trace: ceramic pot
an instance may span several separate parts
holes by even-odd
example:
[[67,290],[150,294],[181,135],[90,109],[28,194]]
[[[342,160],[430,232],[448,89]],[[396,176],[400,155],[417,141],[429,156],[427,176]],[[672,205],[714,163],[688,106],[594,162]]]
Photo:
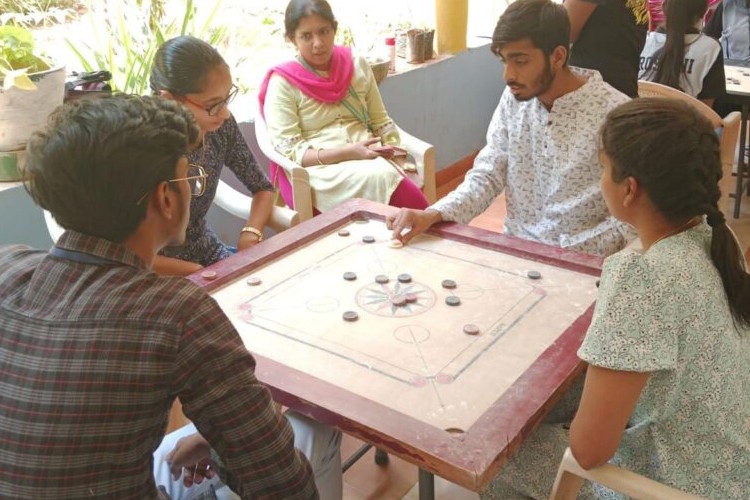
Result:
[[0,89],[0,151],[13,151],[23,149],[28,139],[34,131],[44,126],[50,113],[57,107],[62,104],[64,99],[65,71],[64,65],[45,71],[28,75],[36,86],[36,90],[23,90],[13,87],[7,90]]

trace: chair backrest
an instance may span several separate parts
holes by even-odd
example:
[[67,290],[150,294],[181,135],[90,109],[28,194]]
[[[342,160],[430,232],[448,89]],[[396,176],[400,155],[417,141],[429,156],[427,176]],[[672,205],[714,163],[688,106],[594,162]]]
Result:
[[584,480],[595,482],[615,491],[637,500],[698,500],[702,498],[676,489],[627,470],[608,464],[589,470],[583,469],[577,462],[569,448],[567,448],[560,464],[552,491],[550,495],[550,500],[575,500]]
[[638,89],[639,97],[664,97],[677,99],[688,103],[698,111],[705,117],[709,119],[714,127],[718,128],[723,126],[722,119],[712,108],[703,102],[677,89],[661,84],[642,80],[638,82]]
[[275,164],[285,172],[292,188],[293,209],[299,214],[299,221],[302,222],[313,217],[313,212],[312,193],[309,180],[309,176],[306,170],[282,155],[274,148],[267,130],[267,125],[258,105],[256,111],[254,120],[255,126],[255,137],[262,152],[270,162]]
[[722,118],[708,105],[697,99],[674,88],[653,82],[645,81],[638,81],[639,97],[660,97],[677,99],[689,104],[709,120],[720,135],[722,169],[723,173],[722,178],[719,184],[722,195],[718,206],[724,211],[728,211],[729,196],[734,190],[732,173],[740,126],[740,112],[733,112]]

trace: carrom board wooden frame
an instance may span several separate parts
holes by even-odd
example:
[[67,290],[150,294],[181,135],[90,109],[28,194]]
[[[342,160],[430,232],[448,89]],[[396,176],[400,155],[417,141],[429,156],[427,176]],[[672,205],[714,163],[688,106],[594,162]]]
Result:
[[[474,425],[461,434],[451,434],[327,382],[310,376],[282,363],[257,355],[256,377],[269,387],[277,402],[324,423],[335,426],[345,432],[416,465],[423,471],[435,474],[476,492],[489,482],[521,445],[524,439],[539,423],[585,368],[576,355],[594,311],[592,303],[531,365],[514,383],[511,390],[504,391]],[[252,273],[256,269],[278,259],[356,219],[365,218],[382,220],[397,209],[364,200],[352,200],[210,267],[218,276],[210,281],[197,273],[189,278],[210,292]],[[597,277],[601,273],[602,258],[566,250],[454,223],[443,223],[428,230],[432,235]]]

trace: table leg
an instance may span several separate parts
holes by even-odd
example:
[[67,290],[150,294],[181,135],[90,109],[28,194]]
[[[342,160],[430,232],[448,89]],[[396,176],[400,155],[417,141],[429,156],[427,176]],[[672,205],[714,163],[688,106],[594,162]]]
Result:
[[365,454],[373,446],[369,444],[364,444],[347,459],[346,459],[342,465],[342,473],[344,473]]
[[740,209],[744,188],[745,154],[746,143],[747,125],[749,107],[748,104],[743,103],[741,109],[741,124],[740,131],[739,152],[738,157],[734,206],[734,219],[739,218],[740,213]]
[[434,487],[434,475],[422,469],[419,469],[418,481],[419,483],[419,500],[434,500],[435,496]]

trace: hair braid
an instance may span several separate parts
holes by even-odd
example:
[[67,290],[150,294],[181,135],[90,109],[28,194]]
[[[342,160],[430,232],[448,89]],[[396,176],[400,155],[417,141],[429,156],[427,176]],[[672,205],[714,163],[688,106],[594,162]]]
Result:
[[601,133],[602,148],[612,161],[613,179],[618,182],[633,176],[645,190],[658,211],[669,221],[678,222],[703,214],[712,229],[710,254],[713,263],[720,275],[732,316],[740,324],[750,327],[750,277],[744,268],[744,259],[738,243],[718,205],[721,195],[718,183],[722,176],[719,140],[710,122],[686,103],[675,99],[657,98],[639,98],[624,104],[609,113]]

